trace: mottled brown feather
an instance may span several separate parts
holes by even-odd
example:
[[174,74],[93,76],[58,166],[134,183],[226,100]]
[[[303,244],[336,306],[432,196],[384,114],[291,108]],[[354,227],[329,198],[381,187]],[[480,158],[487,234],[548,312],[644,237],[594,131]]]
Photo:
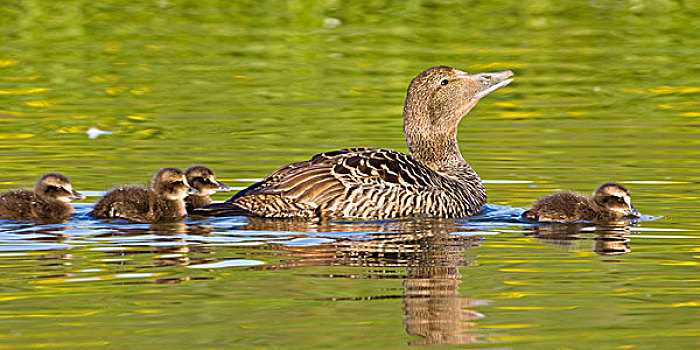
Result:
[[[223,205],[225,210],[248,211],[250,215],[280,217],[315,216],[316,212],[311,210],[321,207],[326,216],[379,217],[394,217],[416,215],[424,215],[439,216],[472,215],[478,211],[485,198],[485,193],[475,205],[468,205],[456,210],[443,208],[442,213],[428,207],[438,197],[448,200],[460,201],[460,196],[467,196],[458,190],[459,184],[457,180],[437,174],[407,155],[390,150],[374,149],[363,149],[359,151],[349,149],[342,152],[332,152],[316,155],[306,162],[296,162],[294,167],[288,166],[279,169],[259,183],[243,191]],[[422,208],[413,208],[414,203],[418,202],[413,196],[425,197],[427,205]],[[356,176],[360,173],[377,173],[370,176]],[[389,169],[397,175],[391,174],[385,169]],[[337,171],[344,168],[348,171]]]
[[457,139],[457,127],[460,121],[484,96],[508,84],[513,73],[509,71],[470,74],[448,67],[440,66],[427,69],[412,80],[407,91],[403,117],[403,129],[410,155],[384,149],[352,148],[317,154],[307,161],[296,162],[277,169],[261,181],[240,192],[224,203],[205,206],[199,213],[206,215],[241,215],[272,217],[300,217],[331,216],[369,218],[388,218],[405,216],[460,217],[477,214],[487,199],[482,181],[460,154]]

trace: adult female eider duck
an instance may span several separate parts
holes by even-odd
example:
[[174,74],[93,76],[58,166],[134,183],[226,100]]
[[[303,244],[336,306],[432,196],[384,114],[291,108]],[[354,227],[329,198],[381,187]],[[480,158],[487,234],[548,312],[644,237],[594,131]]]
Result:
[[530,221],[566,223],[584,221],[588,221],[596,223],[601,223],[617,221],[626,217],[639,217],[640,213],[632,205],[629,191],[623,185],[616,183],[606,183],[597,188],[591,198],[568,192],[548,196],[540,199],[533,204],[531,209],[522,214],[523,218]]
[[276,170],[261,181],[241,191],[224,203],[212,204],[196,210],[196,214],[220,216],[248,216],[282,218],[350,217],[355,218],[391,218],[416,216],[439,217],[465,217],[479,213],[486,200],[485,189],[479,177],[461,155],[457,140],[458,123],[484,96],[511,83],[512,71],[470,74],[448,67],[441,66],[428,69],[413,79],[408,88],[404,109],[404,134],[407,142],[409,154],[384,149],[352,148],[317,154],[309,160],[293,163]]
[[153,223],[178,220],[187,214],[184,200],[190,189],[184,174],[179,169],[171,168],[162,168],[151,179],[150,187],[128,186],[115,189],[109,192],[98,201],[89,215],[95,218],[120,218],[139,223]]
[[229,191],[231,188],[217,180],[213,171],[205,166],[197,165],[189,168],[184,172],[189,185],[197,191],[188,195],[185,199],[186,208],[188,213],[193,211],[195,209],[212,203],[210,196],[219,191]]
[[23,190],[11,191],[4,194],[0,195],[0,219],[13,220],[63,220],[67,219],[75,212],[69,201],[77,199],[83,199],[86,197],[73,190],[72,186],[68,178],[61,174],[55,173],[51,173],[42,176],[36,183],[33,190]]

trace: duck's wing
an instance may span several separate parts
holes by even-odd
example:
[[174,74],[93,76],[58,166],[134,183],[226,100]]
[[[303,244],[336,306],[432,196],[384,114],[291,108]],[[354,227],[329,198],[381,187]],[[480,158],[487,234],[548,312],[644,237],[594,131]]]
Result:
[[390,150],[362,148],[351,148],[314,155],[310,160],[293,163],[278,169],[259,182],[241,191],[224,203],[213,204],[199,209],[197,214],[223,216],[236,215],[282,217],[311,217],[324,214],[318,211],[341,211],[344,201],[358,202],[362,200],[378,200],[384,194],[395,193],[395,195],[415,193],[428,189],[436,189],[444,179],[426,166],[405,154]]

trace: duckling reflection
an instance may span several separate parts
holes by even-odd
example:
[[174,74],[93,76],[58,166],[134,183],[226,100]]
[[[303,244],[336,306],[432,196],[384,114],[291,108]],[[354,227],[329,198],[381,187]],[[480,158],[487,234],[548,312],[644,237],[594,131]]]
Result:
[[[570,251],[592,251],[603,256],[611,256],[629,253],[631,251],[630,244],[630,240],[627,236],[631,233],[629,225],[622,223],[602,225],[594,225],[582,223],[575,224],[562,224],[540,225],[532,228],[533,230],[532,235],[537,238],[547,243],[565,247]],[[585,237],[592,235],[594,237]]]
[[[362,240],[349,240],[304,247],[287,246],[278,244],[270,245],[266,249],[285,252],[291,259],[279,265],[252,267],[253,270],[286,268],[302,266],[344,266],[373,267],[372,272],[348,275],[331,274],[314,276],[332,278],[388,279],[403,278],[404,294],[351,298],[328,298],[335,301],[348,300],[371,300],[393,298],[403,298],[404,323],[407,334],[421,337],[410,341],[410,345],[475,343],[482,334],[467,331],[476,325],[476,321],[484,315],[470,308],[489,302],[460,296],[459,289],[461,282],[460,267],[472,264],[464,255],[469,248],[479,246],[480,239],[450,234],[456,231],[465,231],[450,220],[433,220],[428,219],[392,222],[394,233],[387,234],[377,233],[370,236],[362,236]],[[374,225],[374,231],[387,230],[387,223],[365,223],[364,231]],[[316,229],[343,230],[343,224]],[[405,275],[400,273],[396,268],[405,268]],[[300,228],[301,223],[294,223],[294,228]],[[275,222],[276,228],[280,229],[280,222]]]
[[630,243],[630,239],[626,236],[630,234],[630,227],[628,226],[620,227],[600,226],[596,228],[595,245],[593,251],[598,254],[604,256],[612,256],[625,254],[631,252]]
[[[68,266],[72,264],[70,261],[74,258],[73,254],[68,252],[73,248],[68,242],[71,237],[61,233],[71,228],[70,226],[52,223],[53,224],[35,225],[19,225],[16,230],[21,231],[23,235],[30,233],[32,238],[22,238],[31,242],[41,243],[39,247],[46,248],[46,245],[53,244],[51,251],[37,255],[32,255],[31,259],[44,262],[36,265],[44,267],[59,266]],[[33,278],[54,278],[58,275],[49,275],[47,276],[37,276]],[[45,271],[55,271],[55,269],[48,269]]]
[[[108,264],[124,265],[131,261],[139,261],[138,269],[146,269],[154,267],[177,266],[186,266],[192,264],[201,264],[215,261],[215,252],[212,247],[193,244],[193,233],[200,236],[207,235],[196,226],[194,228],[182,223],[160,223],[141,228],[129,228],[114,224],[114,229],[106,233],[94,236],[104,242],[115,244],[129,243],[128,249],[106,252],[110,257]],[[176,283],[171,281],[167,283]]]
[[523,218],[530,221],[566,223],[584,221],[599,223],[615,222],[624,218],[639,217],[640,213],[632,206],[629,191],[623,185],[616,183],[606,183],[597,188],[592,197],[586,197],[568,192],[561,193],[539,199],[533,204],[531,209],[522,214]]
[[11,191],[4,194],[0,195],[0,219],[15,220],[32,220],[40,222],[61,222],[67,220],[74,213],[74,209],[70,204],[70,200],[83,199],[86,197],[73,190],[72,186],[69,179],[63,175],[58,173],[51,173],[42,176],[36,183],[33,190],[23,190]]
[[149,188],[134,186],[121,187],[109,192],[98,201],[89,215],[95,218],[119,218],[141,223],[154,223],[168,221],[175,221],[181,219],[187,214],[184,201],[190,189],[184,174],[179,169],[169,168],[163,168],[154,175]]
[[[3,225],[3,232],[0,241],[4,245],[9,243],[10,246],[20,244],[24,247],[22,256],[17,258],[22,260],[23,264],[30,264],[32,268],[18,270],[13,278],[24,280],[42,280],[68,278],[75,277],[75,273],[69,266],[73,265],[74,254],[70,251],[75,247],[70,244],[71,237],[62,232],[73,228],[68,225],[54,223],[37,225],[36,222],[11,222]],[[8,253],[4,248],[0,253]]]

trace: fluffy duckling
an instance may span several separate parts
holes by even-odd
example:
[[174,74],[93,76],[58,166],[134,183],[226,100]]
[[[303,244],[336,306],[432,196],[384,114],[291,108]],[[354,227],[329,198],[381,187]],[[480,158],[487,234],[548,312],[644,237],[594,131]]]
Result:
[[577,221],[606,222],[616,221],[626,217],[639,217],[640,213],[632,206],[629,191],[623,186],[617,183],[605,183],[594,192],[591,198],[568,192],[553,195],[542,198],[532,204],[532,208],[522,214],[523,218],[531,221],[568,223]]
[[213,171],[206,167],[200,165],[196,166],[192,166],[185,171],[186,178],[189,185],[196,190],[196,193],[188,195],[185,199],[186,208],[188,213],[195,209],[212,203],[210,196],[219,191],[229,191],[231,188],[217,180]]
[[118,188],[109,192],[97,202],[90,215],[95,218],[120,218],[141,223],[151,223],[177,220],[187,215],[184,200],[190,189],[185,176],[179,169],[169,168],[162,168],[153,177],[149,187],[130,186]]
[[37,182],[33,190],[20,190],[8,192],[0,196],[0,219],[19,220],[61,220],[68,219],[74,212],[73,207],[69,204],[71,200],[78,199],[83,199],[86,197],[73,190],[70,182],[68,178],[61,174],[55,173],[51,173],[42,176]]

